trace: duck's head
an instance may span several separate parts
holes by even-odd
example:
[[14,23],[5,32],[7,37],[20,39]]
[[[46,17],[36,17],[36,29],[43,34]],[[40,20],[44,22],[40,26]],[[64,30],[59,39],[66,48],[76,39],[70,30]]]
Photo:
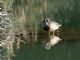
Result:
[[43,22],[50,22],[50,19],[49,18],[45,18]]

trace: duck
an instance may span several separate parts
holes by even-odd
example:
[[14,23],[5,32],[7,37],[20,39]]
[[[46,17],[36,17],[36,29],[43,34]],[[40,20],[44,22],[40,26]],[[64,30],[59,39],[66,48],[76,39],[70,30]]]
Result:
[[[62,40],[63,39],[61,39],[57,36],[55,36],[55,31],[59,29],[62,25],[55,21],[52,21],[48,18],[47,18],[43,20],[43,29],[48,32],[49,40],[46,44],[45,48],[48,49],[52,48],[50,47],[56,45],[58,42]],[[51,35],[51,33],[52,33],[52,34]]]
[[42,23],[43,23],[43,29],[46,31],[50,31],[48,30],[53,31],[54,29],[54,31],[58,29],[60,29],[58,28],[62,25],[57,22],[53,21],[52,22],[49,18],[45,18]]

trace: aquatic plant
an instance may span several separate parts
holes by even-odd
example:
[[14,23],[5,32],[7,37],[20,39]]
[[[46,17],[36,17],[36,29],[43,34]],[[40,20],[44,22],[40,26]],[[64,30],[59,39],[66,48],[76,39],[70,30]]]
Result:
[[[9,5],[8,8],[7,7],[6,3],[7,4],[10,2],[11,3],[13,2],[11,2],[10,1],[12,0],[9,1],[9,2],[6,2],[3,0],[4,1],[0,1],[1,6],[0,9],[0,49],[1,47],[0,53],[1,51],[0,58],[2,60],[11,60],[11,57],[14,56],[15,56],[14,51],[14,50],[15,36],[17,31],[19,30],[18,26],[17,27],[16,22],[18,24],[17,21],[13,20],[16,19],[15,17],[14,19],[14,16],[11,11],[10,9],[12,8],[9,8]],[[17,40],[19,39],[18,37]],[[19,42],[18,40],[18,42],[17,45]],[[13,4],[10,5],[11,6]],[[18,30],[16,30],[17,28]],[[15,28],[15,26],[16,26],[16,27]]]

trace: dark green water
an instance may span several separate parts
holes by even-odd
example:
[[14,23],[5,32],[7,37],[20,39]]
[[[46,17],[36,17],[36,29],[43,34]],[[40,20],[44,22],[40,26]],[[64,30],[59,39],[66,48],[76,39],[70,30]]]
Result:
[[31,45],[25,44],[27,45],[22,44],[22,46],[20,50],[16,53],[16,57],[12,60],[80,60],[80,41],[78,40],[64,40],[60,42],[49,50],[47,50],[43,47],[42,43],[38,42],[32,45]]
[[[46,10],[45,12],[44,5],[45,5],[43,0],[31,0],[32,2],[31,4],[27,3],[23,3],[22,5],[21,0],[15,0],[15,7],[20,6],[24,7],[25,8],[25,4],[27,5],[28,4],[29,4],[31,8],[28,9],[32,10],[30,12],[32,17],[33,15],[37,17],[35,17],[36,19],[39,15],[39,18],[34,20],[35,22],[38,21],[37,25],[36,25],[37,27],[38,23],[40,23],[42,18],[41,17],[42,14],[42,17],[46,16],[51,18],[53,21],[54,19],[63,25],[63,27],[72,27],[70,28],[74,27],[72,28],[76,27],[79,28],[80,26],[80,2],[79,4],[80,0],[45,0],[47,1],[47,5]],[[73,40],[72,39],[68,40],[65,39],[63,40],[49,50],[46,50],[41,42],[36,42],[36,43],[31,45],[27,44],[22,44],[20,50],[16,53],[16,57],[13,58],[13,60],[80,60],[80,41],[79,39]],[[38,13],[41,8],[42,6],[42,13],[36,14],[37,13]],[[44,37],[39,38],[41,39],[38,38],[38,40],[42,41]],[[33,8],[37,8],[36,12],[35,13],[35,9]],[[23,2],[27,1],[28,0],[23,0]],[[25,12],[27,17],[28,13]],[[26,8],[26,10],[24,9],[26,12],[27,10]],[[31,22],[30,23],[31,25]]]

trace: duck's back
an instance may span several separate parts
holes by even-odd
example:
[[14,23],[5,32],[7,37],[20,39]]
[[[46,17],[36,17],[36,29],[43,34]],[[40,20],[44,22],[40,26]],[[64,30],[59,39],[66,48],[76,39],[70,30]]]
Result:
[[54,21],[50,22],[50,29],[51,31],[56,30],[61,26],[56,22],[52,22]]

